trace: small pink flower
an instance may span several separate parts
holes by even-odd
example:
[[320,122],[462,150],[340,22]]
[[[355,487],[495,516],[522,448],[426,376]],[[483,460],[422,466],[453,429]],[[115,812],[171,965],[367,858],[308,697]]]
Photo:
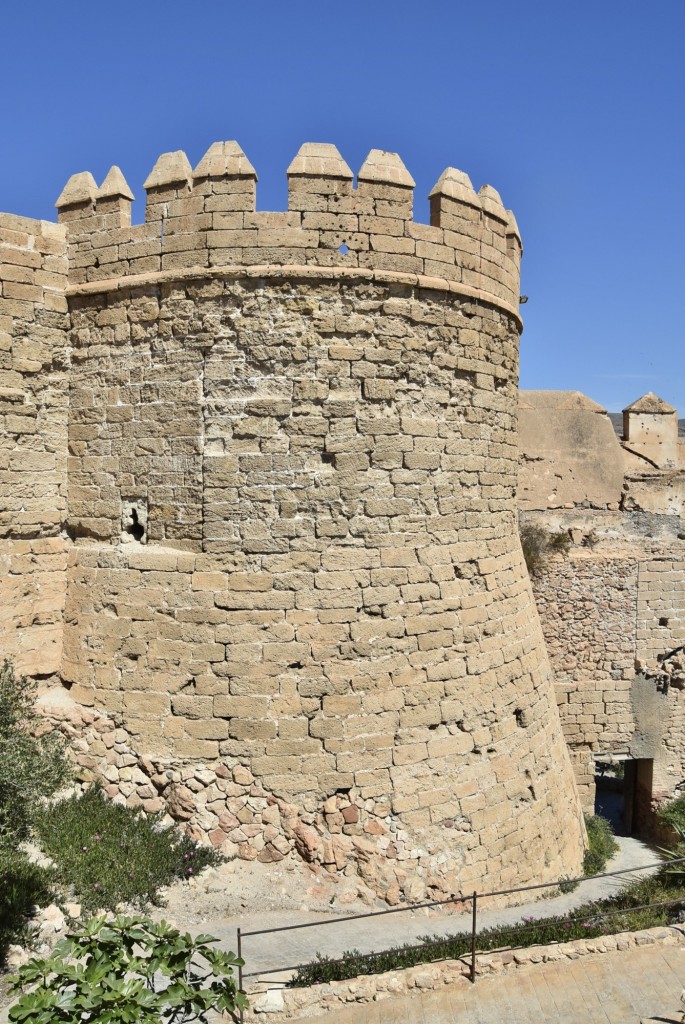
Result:
[[95,840],[93,841],[100,841],[100,835],[94,835],[93,839]]
[[83,846],[82,849],[82,851],[87,852],[88,848],[87,846]]
[[96,889],[98,889],[100,887],[99,883],[94,883],[93,887]]
[[192,873],[193,871],[192,867],[190,867],[187,869],[187,873]]

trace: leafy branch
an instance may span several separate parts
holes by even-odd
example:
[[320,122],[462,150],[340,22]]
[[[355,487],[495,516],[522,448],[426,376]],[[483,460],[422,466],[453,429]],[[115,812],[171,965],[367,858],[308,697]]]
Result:
[[68,935],[55,949],[49,958],[31,960],[10,980],[11,992],[23,991],[23,995],[9,1011],[10,1024],[80,1024],[84,1019],[93,1024],[184,1024],[207,1021],[209,1010],[232,1012],[247,1006],[247,1000],[237,987],[233,969],[243,964],[233,953],[214,948],[215,939],[208,935],[191,936],[163,921],[157,924],[146,918],[121,916],[115,918],[99,915]]

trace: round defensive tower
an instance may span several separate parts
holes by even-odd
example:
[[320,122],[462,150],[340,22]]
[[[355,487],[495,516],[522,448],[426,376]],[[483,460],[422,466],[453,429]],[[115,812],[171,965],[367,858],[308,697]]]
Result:
[[131,192],[115,167],[99,189],[89,174],[74,175],[57,203],[69,242],[71,341],[69,527],[74,543],[68,582],[63,678],[79,702],[118,723],[115,748],[91,747],[111,790],[153,809],[161,804],[230,854],[276,861],[293,848],[333,872],[353,862],[370,885],[389,899],[505,887],[579,872],[584,831],[568,753],[562,737],[544,645],[518,538],[516,508],[520,240],[515,220],[489,185],[475,193],[466,174],[447,168],[431,192],[431,225],[412,221],[413,180],[397,155],[372,150],[356,178],[333,145],[305,144],[288,169],[288,212],[255,212],[256,172],[236,143],[216,143],[193,171],[183,153],[164,154],[147,179],[146,224],[130,227]]

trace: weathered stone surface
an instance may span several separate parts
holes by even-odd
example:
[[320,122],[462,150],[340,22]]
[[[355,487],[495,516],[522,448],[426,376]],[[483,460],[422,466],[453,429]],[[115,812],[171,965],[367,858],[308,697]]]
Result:
[[526,509],[562,508],[569,502],[579,504],[585,501],[598,505],[620,502],[623,483],[623,454],[611,422],[602,407],[578,392],[544,391],[521,391],[519,402],[519,422],[521,453],[518,495],[520,507]]

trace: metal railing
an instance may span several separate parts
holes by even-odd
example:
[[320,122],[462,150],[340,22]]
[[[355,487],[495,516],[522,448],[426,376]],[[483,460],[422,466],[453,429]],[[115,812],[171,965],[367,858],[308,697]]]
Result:
[[[539,890],[580,885],[600,879],[632,874],[662,867],[666,864],[685,864],[685,856],[643,865],[574,878],[562,878],[554,881],[480,893],[476,891],[468,895],[461,894],[445,899],[321,920],[247,931],[237,927],[237,956],[242,959],[244,939],[258,936],[304,929],[329,927],[342,924],[347,924],[366,919],[384,917],[395,914],[410,913],[433,908],[471,904],[471,933],[469,974],[472,984],[476,979],[476,960],[478,952],[478,909],[481,901],[488,898],[502,897]],[[595,914],[589,920],[603,919],[651,909],[685,904],[685,890],[682,898],[668,901]],[[244,979],[306,968],[307,964],[301,964],[281,965],[264,970],[245,972],[241,965],[238,969],[238,988],[243,991]],[[542,916],[534,925],[526,922],[513,924],[510,929],[502,927],[501,934],[515,934],[538,929],[545,920]],[[381,950],[359,955],[357,959],[364,960],[381,955],[388,950]],[[584,919],[568,917],[569,923],[584,924]],[[425,943],[414,946],[403,946],[404,951],[420,949]],[[481,950],[482,955],[495,950]],[[512,947],[500,946],[499,949]]]

